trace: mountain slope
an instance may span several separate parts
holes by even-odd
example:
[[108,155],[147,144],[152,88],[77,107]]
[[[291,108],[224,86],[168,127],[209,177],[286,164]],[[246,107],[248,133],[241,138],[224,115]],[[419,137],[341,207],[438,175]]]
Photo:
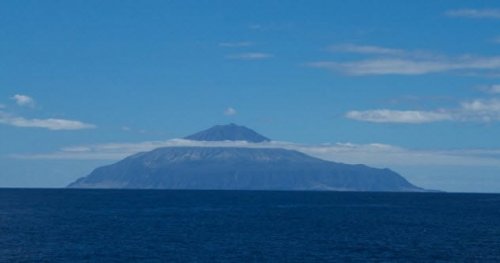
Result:
[[376,169],[361,165],[352,165],[330,162],[315,158],[296,151],[281,149],[259,148],[211,147],[164,147],[148,152],[136,154],[114,164],[95,169],[90,175],[83,177],[68,186],[74,188],[135,188],[158,189],[189,189],[264,190],[328,190],[351,191],[422,191],[422,189],[411,184],[398,174],[388,169]]
[[248,128],[243,126],[239,126],[232,123],[228,125],[217,125],[213,127],[188,136],[183,139],[202,141],[246,141],[256,143],[260,142],[271,141],[269,139]]

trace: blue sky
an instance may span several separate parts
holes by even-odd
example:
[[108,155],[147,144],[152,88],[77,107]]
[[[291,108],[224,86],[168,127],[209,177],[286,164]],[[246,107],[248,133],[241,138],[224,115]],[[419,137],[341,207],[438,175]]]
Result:
[[[297,1],[285,4],[280,1],[4,1],[0,5],[0,187],[60,187],[90,172],[95,166],[108,163],[136,149],[184,136],[216,124],[233,122],[248,126],[275,140],[299,144],[311,153],[328,152],[321,158],[393,168],[418,185],[450,191],[500,192],[500,15],[500,4],[495,1]],[[103,151],[105,145],[114,147],[113,155]]]

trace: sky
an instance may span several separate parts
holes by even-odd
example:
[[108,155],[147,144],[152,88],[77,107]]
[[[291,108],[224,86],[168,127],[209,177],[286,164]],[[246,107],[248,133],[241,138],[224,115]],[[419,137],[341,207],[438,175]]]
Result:
[[63,187],[98,166],[111,163],[137,151],[163,146],[190,144],[177,139],[217,124],[235,123],[249,127],[276,141],[275,145],[299,150],[324,159],[392,168],[417,186],[455,192],[500,192],[500,3],[496,1],[400,1],[396,0],[330,1],[152,1],[20,1],[0,1],[0,187]]

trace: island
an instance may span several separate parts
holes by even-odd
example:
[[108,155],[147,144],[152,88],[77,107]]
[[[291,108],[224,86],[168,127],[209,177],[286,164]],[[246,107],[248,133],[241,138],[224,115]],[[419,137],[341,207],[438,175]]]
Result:
[[113,164],[97,168],[88,175],[77,180],[67,187],[72,188],[147,189],[235,190],[271,190],[362,191],[421,192],[426,190],[412,184],[399,174],[389,169],[372,168],[361,164],[349,164],[327,161],[293,150],[260,146],[271,140],[246,127],[233,124],[216,126],[183,138],[188,140],[212,142],[217,141],[246,141],[248,147],[234,146],[188,146],[165,147],[135,154]]

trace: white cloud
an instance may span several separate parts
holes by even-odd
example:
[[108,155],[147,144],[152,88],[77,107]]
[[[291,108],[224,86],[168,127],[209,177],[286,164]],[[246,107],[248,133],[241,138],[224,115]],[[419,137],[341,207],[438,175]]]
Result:
[[249,26],[249,29],[255,30],[259,30],[263,29],[263,26],[259,24],[253,24]]
[[500,114],[500,100],[496,99],[491,99],[487,100],[481,99],[477,99],[475,100],[464,102],[462,104],[462,108],[468,111],[477,112],[499,112]]
[[360,111],[348,111],[345,116],[348,118],[360,121],[380,123],[396,123],[417,124],[444,121],[462,121],[485,122],[500,121],[500,99],[476,99],[474,100],[466,101],[461,103],[459,108],[453,109],[443,109],[431,111],[400,110],[380,109]]
[[463,56],[461,57],[452,59],[438,58],[428,58],[424,59],[408,58],[378,58],[344,62],[330,61],[320,61],[306,64],[311,67],[325,69],[350,75],[419,75],[433,73],[440,73],[450,71],[487,71],[500,70],[500,57],[479,57]]
[[467,55],[452,57],[448,57],[426,51],[419,50],[413,51],[376,46],[346,44],[342,45],[336,45],[329,47],[329,51],[349,53],[356,53],[366,55],[366,58],[354,60],[338,61],[327,60],[312,62],[305,64],[310,67],[324,69],[349,75],[417,75],[455,71],[473,74],[482,73],[487,73],[490,75],[496,75],[500,70],[500,56],[494,56],[486,57]]
[[84,129],[95,128],[95,125],[89,124],[74,120],[58,119],[53,118],[43,119],[28,119],[10,114],[0,111],[0,123],[12,126],[19,127],[39,128],[43,128],[51,130],[77,130]]
[[240,42],[223,42],[219,43],[219,46],[222,47],[232,48],[245,47],[253,46],[255,44],[252,42],[246,41],[242,41]]
[[450,10],[445,13],[447,16],[454,17],[475,18],[483,18],[496,19],[500,19],[500,9],[458,9],[454,10]]
[[233,108],[232,107],[228,107],[228,108],[224,110],[224,115],[228,116],[232,116],[237,114],[237,111]]
[[352,119],[360,121],[374,122],[379,123],[404,123],[415,124],[442,121],[448,120],[452,120],[453,118],[450,114],[437,112],[425,111],[414,111],[410,110],[406,111],[399,110],[377,109],[378,110],[356,111],[351,111],[346,113],[346,117]]
[[500,121],[500,99],[477,99],[471,101],[463,102],[461,105],[462,110],[458,113],[457,119],[461,120],[470,121],[470,120],[475,121],[491,122],[492,121]]
[[259,60],[268,59],[273,57],[273,55],[268,53],[254,52],[250,52],[248,53],[244,53],[232,54],[227,56],[228,59],[241,60]]
[[496,84],[488,86],[484,87],[481,87],[481,91],[482,90],[488,93],[493,94],[500,94],[500,84]]
[[377,46],[365,45],[345,44],[341,44],[343,45],[334,45],[329,47],[328,50],[335,52],[357,53],[360,54],[369,54],[390,55],[401,55],[405,53],[405,51],[400,49],[386,48]]
[[140,152],[149,151],[161,147],[235,147],[258,148],[281,148],[299,151],[325,160],[356,164],[365,164],[377,167],[446,165],[457,166],[489,166],[500,167],[500,149],[468,149],[439,151],[441,150],[413,150],[391,145],[376,143],[366,144],[341,143],[312,145],[275,141],[259,143],[250,143],[242,141],[209,142],[199,141],[193,141],[181,139],[174,139],[165,141],[149,141],[137,143],[116,143],[76,146],[63,148],[55,152],[47,153],[10,155],[14,158],[29,159],[55,159],[78,160],[118,160],[130,155]]
[[34,107],[35,106],[35,102],[34,99],[26,95],[19,94],[16,94],[10,98],[15,101],[17,105],[22,106],[30,107]]
[[289,30],[293,28],[295,24],[291,23],[269,23],[267,24],[250,24],[248,27],[249,29],[257,31],[278,31]]
[[375,143],[371,144],[338,143],[331,145],[323,145],[309,146],[304,149],[297,149],[303,152],[327,160],[344,162],[349,163],[360,163],[380,167],[402,166],[406,165],[411,166],[445,165],[468,166],[493,166],[500,167],[500,149],[494,149],[490,150],[478,149],[450,150],[446,151],[434,150],[413,150],[391,145]]

